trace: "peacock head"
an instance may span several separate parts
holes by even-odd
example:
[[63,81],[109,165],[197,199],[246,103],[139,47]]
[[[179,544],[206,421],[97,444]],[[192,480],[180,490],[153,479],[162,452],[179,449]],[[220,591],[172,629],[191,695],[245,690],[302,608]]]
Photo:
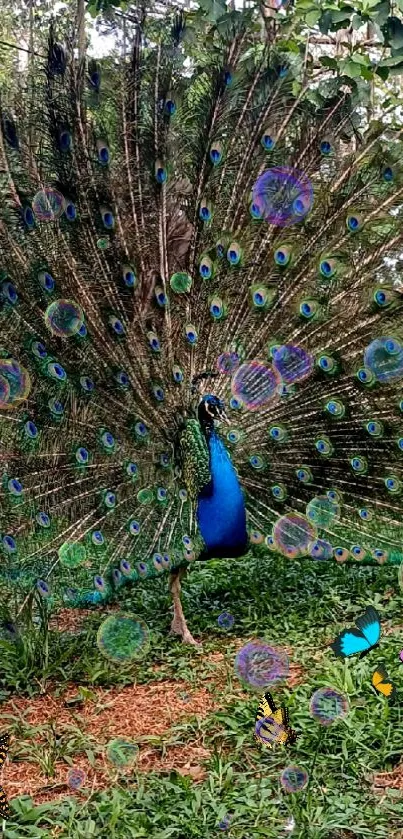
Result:
[[198,405],[198,418],[200,423],[203,428],[212,428],[215,421],[229,423],[229,421],[225,411],[225,407],[223,401],[211,393],[203,396]]

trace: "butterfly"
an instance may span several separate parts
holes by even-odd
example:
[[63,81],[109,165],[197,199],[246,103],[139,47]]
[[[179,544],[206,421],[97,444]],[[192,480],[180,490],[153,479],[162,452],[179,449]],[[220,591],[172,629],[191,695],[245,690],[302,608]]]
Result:
[[372,679],[372,683],[375,688],[381,693],[389,698],[394,697],[396,690],[394,684],[391,682],[386,670],[382,665],[379,665],[376,670],[373,674]]
[[353,628],[344,630],[335,640],[330,646],[338,657],[344,658],[361,652],[361,658],[365,655],[378,644],[380,638],[381,630],[380,618],[375,608],[369,606],[364,613],[355,621],[357,629]]
[[288,710],[283,706],[277,708],[272,696],[268,691],[263,697],[259,705],[256,717],[255,738],[259,744],[263,743],[270,748],[276,743],[284,745],[293,744],[296,740],[297,734],[289,725]]
[[[7,734],[0,737],[0,769],[2,768],[5,762],[9,748],[10,739],[8,734]],[[0,817],[3,819],[9,819],[11,815],[11,812],[8,806],[7,798],[5,793],[2,787],[0,785]]]

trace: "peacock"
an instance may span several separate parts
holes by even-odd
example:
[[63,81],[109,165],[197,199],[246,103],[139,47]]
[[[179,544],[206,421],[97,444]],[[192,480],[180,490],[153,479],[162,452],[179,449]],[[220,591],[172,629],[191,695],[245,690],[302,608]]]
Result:
[[18,591],[20,604],[32,593],[73,608],[100,607],[120,599],[127,586],[168,573],[174,608],[172,631],[193,644],[180,601],[181,581],[192,563],[217,558],[229,561],[255,551],[264,563],[279,553],[293,562],[304,556],[318,562],[398,563],[402,560],[403,468],[403,299],[398,267],[403,245],[403,138],[391,98],[382,123],[361,104],[364,81],[348,77],[328,61],[319,71],[313,56],[286,49],[294,7],[276,11],[275,4],[262,33],[253,24],[253,10],[230,9],[217,21],[203,21],[206,50],[188,50],[186,12],[168,8],[159,16],[139,8],[132,50],[113,63],[76,56],[74,33],[62,44],[52,24],[47,49],[25,91],[2,96],[0,146],[0,282],[1,592]]

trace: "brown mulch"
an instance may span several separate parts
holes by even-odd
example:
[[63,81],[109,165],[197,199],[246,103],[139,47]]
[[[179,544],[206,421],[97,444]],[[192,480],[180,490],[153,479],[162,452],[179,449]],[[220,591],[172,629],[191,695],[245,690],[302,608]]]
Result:
[[[222,686],[227,683],[227,673],[232,667],[224,653],[214,652],[203,658],[204,673],[196,686],[184,681],[161,680],[144,685],[90,689],[95,699],[86,699],[82,707],[66,707],[66,701],[78,696],[78,685],[72,685],[60,697],[50,693],[30,699],[15,697],[2,705],[1,734],[7,729],[7,714],[35,728],[45,726],[45,732],[38,732],[35,743],[47,748],[45,734],[52,730],[65,739],[79,729],[88,740],[87,748],[91,749],[95,741],[97,753],[92,766],[84,752],[74,756],[74,768],[83,769],[87,777],[84,785],[77,794],[67,786],[68,765],[60,759],[54,766],[54,776],[50,778],[42,771],[35,757],[29,759],[29,740],[24,740],[20,747],[17,736],[11,746],[11,754],[15,759],[6,763],[2,782],[9,799],[23,794],[32,796],[36,803],[57,799],[66,794],[87,795],[93,790],[106,789],[120,774],[108,760],[102,747],[114,738],[121,737],[139,744],[139,753],[136,767],[139,772],[167,772],[174,770],[190,777],[196,782],[204,780],[207,774],[204,764],[210,756],[210,751],[204,746],[202,733],[198,733],[192,743],[174,742],[170,745],[164,742],[169,739],[172,728],[194,716],[202,720],[215,710],[230,706],[235,697],[249,697],[235,677],[230,695]],[[302,680],[302,669],[291,662],[287,685],[293,687]],[[231,639],[238,649],[248,642],[243,639]],[[71,628],[71,609],[65,622]],[[289,656],[291,651],[285,648]]]

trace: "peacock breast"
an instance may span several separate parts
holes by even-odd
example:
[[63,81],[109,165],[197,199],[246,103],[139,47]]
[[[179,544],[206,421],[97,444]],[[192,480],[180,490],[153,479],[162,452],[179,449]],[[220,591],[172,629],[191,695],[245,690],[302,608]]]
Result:
[[226,449],[220,438],[214,431],[208,441],[211,481],[203,488],[198,497],[197,512],[198,525],[209,554],[213,556],[239,556],[245,554],[247,545],[246,514],[244,498],[237,474]]

